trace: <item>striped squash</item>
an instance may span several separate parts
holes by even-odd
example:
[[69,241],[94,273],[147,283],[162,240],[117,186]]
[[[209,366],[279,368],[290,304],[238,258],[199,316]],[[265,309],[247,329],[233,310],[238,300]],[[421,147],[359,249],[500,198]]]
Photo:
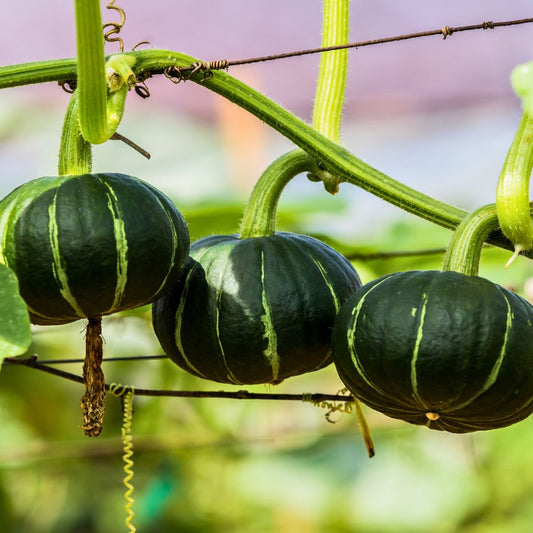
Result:
[[68,323],[81,318],[101,316],[151,303],[175,283],[189,250],[188,230],[180,213],[168,198],[149,184],[122,174],[86,174],[57,177],[43,177],[29,182],[14,190],[0,202],[0,262],[12,269],[18,276],[21,294],[27,304],[33,323],[46,325]]
[[218,382],[239,384],[278,383],[286,378],[319,369],[331,363],[330,339],[334,318],[341,305],[360,285],[357,273],[345,258],[323,243],[311,237],[281,232],[270,236],[239,239],[235,236],[210,236],[195,242],[191,247],[191,257],[177,286],[153,305],[153,326],[163,349],[176,364],[196,376]]
[[335,322],[332,341],[334,362],[342,380],[355,396],[371,407],[389,416],[434,429],[460,433],[504,427],[526,418],[533,410],[533,306],[519,296],[483,278],[449,271],[411,271],[387,275],[362,287],[345,303]]

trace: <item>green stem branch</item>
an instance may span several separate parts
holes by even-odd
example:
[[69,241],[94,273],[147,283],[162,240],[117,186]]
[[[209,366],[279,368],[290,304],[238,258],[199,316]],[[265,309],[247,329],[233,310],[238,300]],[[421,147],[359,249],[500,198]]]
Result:
[[75,0],[75,8],[77,47],[77,75],[78,83],[80,128],[83,136],[88,142],[99,144],[108,140],[115,132],[121,120],[124,111],[125,101],[130,84],[135,77],[131,68],[136,60],[134,56],[117,55],[111,56],[107,62],[104,53],[104,43],[100,5],[100,0]]
[[77,73],[79,97],[80,119],[80,125],[83,136],[88,141],[95,144],[104,142],[107,128],[107,85],[105,73],[105,65],[104,44],[100,6],[100,0],[75,0],[76,37],[77,41]]
[[[321,53],[312,122],[314,128],[328,138],[335,142],[340,143],[341,122],[348,66],[348,49],[344,49]],[[349,40],[349,0],[324,0],[323,7],[322,38],[321,47],[327,47],[346,44]]]
[[529,183],[533,166],[533,119],[528,113],[524,112],[518,128],[501,171],[497,187],[496,200],[497,214],[500,226],[505,236],[511,240],[517,252],[533,248],[533,225],[530,214],[529,203]]
[[464,218],[454,232],[445,256],[442,270],[459,272],[468,275],[478,275],[480,258],[484,243],[490,233],[498,229],[498,221],[495,204],[489,204],[474,211]]
[[[215,71],[211,79],[204,80],[201,72],[192,75],[191,80],[202,85],[228,99],[253,114],[292,141],[324,165],[328,171],[392,204],[426,220],[449,229],[454,229],[466,215],[465,211],[449,205],[419,192],[395,180],[370,166],[356,157],[347,150],[328,139],[292,114],[253,89],[224,72]],[[0,88],[51,81],[68,81],[76,78],[75,60],[65,59],[5,67],[0,67]],[[135,51],[123,55],[136,57],[135,70],[138,77],[150,74],[162,74],[166,68],[172,66],[187,67],[197,59],[175,51],[151,49]],[[490,241],[511,249],[509,242],[496,234]]]
[[84,139],[80,131],[79,116],[79,106],[78,91],[75,91],[70,100],[65,116],[60,145],[58,170],[59,176],[72,175],[79,175],[91,172],[92,160],[92,145]]
[[284,188],[291,179],[302,172],[311,172],[316,170],[316,164],[312,158],[300,148],[285,154],[274,161],[263,173],[253,189],[244,214],[240,229],[240,237],[245,238],[271,235],[275,232],[276,212],[279,199]]

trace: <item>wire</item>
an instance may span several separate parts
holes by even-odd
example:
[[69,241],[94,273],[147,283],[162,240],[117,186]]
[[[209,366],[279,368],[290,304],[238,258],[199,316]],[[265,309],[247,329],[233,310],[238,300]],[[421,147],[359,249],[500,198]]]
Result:
[[[218,398],[248,400],[275,400],[298,401],[309,401],[313,403],[325,401],[332,401],[353,402],[354,398],[350,395],[329,394],[315,393],[311,394],[255,393],[244,390],[234,391],[193,391],[173,390],[147,389],[135,388],[135,396],[165,397],[198,398]],[[45,372],[70,381],[83,384],[84,378],[78,375],[55,368],[39,362],[37,356],[35,355],[27,358],[9,357],[4,359],[3,364],[24,366]],[[106,383],[105,390],[109,391],[111,386]]]
[[533,18],[520,19],[494,22],[487,21],[477,24],[452,27],[446,26],[436,29],[419,32],[344,44],[326,47],[320,47],[270,55],[230,61],[224,59],[210,62],[196,62],[187,67],[174,67],[174,71],[165,74],[176,83],[189,79],[194,73],[201,71],[207,79],[212,76],[212,70],[226,70],[230,67],[254,63],[270,61],[319,53],[337,50],[356,48],[426,37],[441,35],[444,40],[456,33],[479,30],[484,30],[533,23]]
[[[151,355],[149,356],[136,356],[116,357],[104,358],[102,363],[109,362],[131,361],[150,360],[155,360],[168,359],[168,355]],[[72,364],[83,363],[85,359],[79,358],[72,358],[70,359],[41,360],[39,360],[39,363],[44,365],[65,364]]]

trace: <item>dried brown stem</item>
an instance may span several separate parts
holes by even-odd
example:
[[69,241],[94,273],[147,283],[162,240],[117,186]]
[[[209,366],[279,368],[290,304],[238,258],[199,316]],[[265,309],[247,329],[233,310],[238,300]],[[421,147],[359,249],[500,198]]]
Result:
[[85,384],[85,393],[81,400],[81,406],[83,417],[83,423],[82,428],[87,436],[98,436],[102,430],[105,407],[105,399],[106,387],[104,375],[101,367],[103,359],[103,341],[101,333],[101,318],[89,318],[86,330],[86,348],[85,361],[83,367],[83,376]]

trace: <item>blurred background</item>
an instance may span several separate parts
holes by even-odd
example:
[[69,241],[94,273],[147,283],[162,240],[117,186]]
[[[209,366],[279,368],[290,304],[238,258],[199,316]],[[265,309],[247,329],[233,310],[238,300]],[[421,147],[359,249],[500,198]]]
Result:
[[[136,397],[134,401],[135,523],[139,532],[326,533],[400,533],[404,532],[527,533],[533,522],[533,428],[529,419],[507,429],[457,436],[398,423],[366,408],[376,447],[376,456],[369,461],[354,414],[327,423],[324,410],[305,403]],[[494,201],[497,178],[520,118],[520,105],[508,82],[513,66],[533,59],[533,26],[527,25],[414,40],[351,50],[342,143],[360,158],[391,176],[434,197],[469,210]],[[103,434],[93,440],[82,436],[79,403],[81,386],[22,367],[5,366],[0,374],[0,532],[71,533],[125,531],[120,433],[121,401],[109,397]],[[193,240],[212,233],[235,233],[248,195],[266,165],[294,146],[255,118],[192,82],[174,85],[160,76],[147,81],[152,96],[144,101],[132,92],[120,131],[152,153],[149,162],[118,141],[94,148],[94,171],[121,171],[149,181],[174,199],[187,218]],[[147,39],[153,47],[179,50],[205,60],[237,59],[319,46],[322,2],[306,0],[160,0],[119,2],[128,15],[122,34],[127,49]],[[287,186],[279,208],[278,229],[313,234],[353,257],[363,282],[395,270],[439,267],[450,234],[346,184],[334,198],[302,176]],[[0,195],[29,179],[55,174],[63,114],[69,97],[56,83],[0,91]],[[533,16],[531,3],[525,0],[426,1],[352,0],[350,40],[357,41],[432,29]],[[27,0],[23,3],[3,2],[0,38],[0,65],[75,56],[73,2]],[[230,74],[258,89],[306,121],[310,121],[319,56],[308,56],[230,69]],[[216,390],[222,386],[193,378],[167,361],[105,362],[106,380],[148,388]],[[105,358],[162,353],[150,327],[149,308],[104,320]],[[82,356],[83,323],[37,329],[29,352],[44,360]],[[502,269],[509,253],[490,249],[483,254],[481,274],[531,297],[532,263],[520,257],[509,270]],[[334,393],[343,387],[332,367],[293,379],[276,387],[246,387],[251,391]],[[428,255],[384,257],[371,254],[436,250]],[[119,20],[115,11],[103,11],[104,22]],[[72,364],[58,367],[80,374],[82,365]]]

